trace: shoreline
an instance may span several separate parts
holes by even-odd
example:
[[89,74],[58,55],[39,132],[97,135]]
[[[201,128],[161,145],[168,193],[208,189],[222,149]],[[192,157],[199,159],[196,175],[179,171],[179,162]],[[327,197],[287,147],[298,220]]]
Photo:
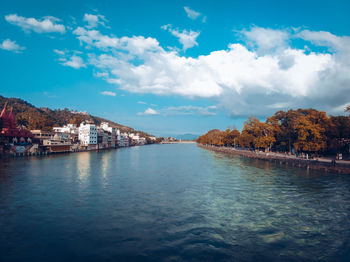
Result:
[[22,153],[18,153],[12,154],[7,152],[3,153],[0,153],[0,160],[8,159],[10,158],[14,159],[18,159],[34,157],[42,157],[55,155],[59,155],[72,154],[84,152],[97,152],[102,151],[115,150],[124,148],[128,148],[140,146],[150,145],[152,144],[146,144],[142,145],[138,145],[126,146],[119,147],[121,146],[115,147],[104,148],[96,149],[84,149],[71,151],[53,152],[45,151],[34,153],[28,153],[30,152]]
[[197,143],[198,147],[216,152],[239,156],[244,158],[255,159],[272,162],[277,164],[296,167],[323,171],[350,175],[350,163],[339,163],[339,162],[334,165],[332,163],[324,161],[317,159],[316,160],[310,159],[297,158],[289,155],[284,155],[279,153],[269,152],[269,153],[244,150],[238,150],[234,148],[228,147],[218,147],[210,145],[204,145]]

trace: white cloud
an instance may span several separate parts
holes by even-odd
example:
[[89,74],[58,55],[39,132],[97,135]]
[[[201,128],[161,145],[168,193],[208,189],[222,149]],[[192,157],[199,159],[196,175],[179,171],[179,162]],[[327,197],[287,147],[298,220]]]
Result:
[[173,35],[179,39],[179,41],[183,46],[183,50],[185,51],[189,48],[191,48],[195,46],[198,46],[198,43],[196,42],[196,38],[199,36],[200,32],[196,32],[191,30],[190,31],[184,30],[181,31],[177,29],[172,29],[171,25],[165,25],[161,27],[162,29],[167,30]]
[[297,34],[297,36],[303,39],[311,42],[315,44],[315,45],[328,47],[332,49],[334,51],[343,51],[344,49],[348,51],[350,50],[350,37],[348,36],[339,37],[329,32],[323,31],[314,31],[304,30]]
[[5,39],[0,45],[0,49],[1,49],[18,53],[25,49],[25,47],[23,47],[17,44],[16,41],[13,41],[9,39]]
[[105,22],[107,22],[106,18],[102,15],[98,14],[97,15],[89,14],[84,14],[84,16],[83,21],[87,22],[87,23],[86,27],[91,29],[92,28],[96,28],[99,24],[106,27]]
[[145,104],[146,105],[148,103],[141,101],[136,102],[139,104]]
[[[186,57],[181,55],[174,49],[168,51],[162,48],[156,39],[149,37],[137,36],[120,38],[101,34],[99,31],[76,28],[75,33],[82,44],[89,48],[88,63],[105,76],[104,78],[108,83],[116,85],[121,89],[130,92],[143,94],[148,93],[159,95],[175,95],[190,98],[208,98],[217,103],[218,109],[225,110],[230,115],[266,115],[272,113],[277,109],[283,109],[299,107],[314,107],[330,111],[338,106],[346,104],[350,99],[350,62],[349,37],[345,36],[341,37],[317,32],[294,31],[290,29],[282,30],[254,28],[244,31],[245,43],[231,43],[227,49],[214,51],[208,54],[195,57]],[[310,43],[307,48],[298,48],[292,47],[290,42],[300,38]],[[322,45],[329,47],[329,52],[312,52],[312,45]],[[93,47],[98,48],[98,52],[93,52]],[[162,27],[169,31],[169,26]],[[275,41],[270,41],[269,36]]]
[[62,56],[65,55],[65,51],[61,50],[56,49],[52,50],[57,54]]
[[100,78],[107,79],[109,76],[110,75],[106,72],[97,72],[93,74],[95,75],[94,76],[98,78]]
[[82,58],[78,56],[74,55],[73,55],[69,58],[71,59],[63,63],[62,64],[62,65],[71,67],[75,69],[78,69],[82,67],[86,67],[86,65],[84,63]]
[[197,19],[201,14],[198,12],[193,10],[186,6],[185,5],[184,9],[188,17],[193,20]]
[[247,44],[251,47],[255,47],[260,53],[264,53],[276,50],[277,49],[285,48],[288,44],[289,38],[290,40],[290,35],[288,31],[284,30],[278,30],[258,27],[254,26],[249,30],[243,30],[239,32],[244,36]]
[[5,15],[5,20],[10,23],[17,26],[21,27],[25,32],[28,32],[33,31],[37,33],[50,33],[55,32],[63,34],[65,33],[65,25],[61,24],[56,23],[61,21],[57,18],[51,16],[47,16],[42,18],[38,20],[34,18],[28,18],[20,16],[16,14]]
[[98,30],[87,30],[83,27],[79,27],[72,33],[78,36],[77,37],[80,41],[81,44],[86,44],[88,48],[93,46],[103,50],[114,49],[125,50],[129,51],[133,55],[141,55],[149,51],[155,51],[159,50],[159,42],[155,39],[150,37],[146,38],[142,36],[124,37],[120,38],[116,37],[112,37],[105,35],[101,34]]
[[138,115],[157,115],[161,114],[157,111],[151,108],[147,108],[144,112],[140,112],[136,114]]
[[104,91],[100,93],[103,95],[110,96],[114,96],[112,97],[116,96],[116,93],[114,92],[108,91]]

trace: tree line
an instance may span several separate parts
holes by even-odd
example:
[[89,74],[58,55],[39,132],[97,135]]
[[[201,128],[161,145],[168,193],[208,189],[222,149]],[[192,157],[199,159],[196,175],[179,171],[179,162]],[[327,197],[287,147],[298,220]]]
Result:
[[[350,116],[327,116],[326,112],[320,111],[313,109],[296,109],[298,110],[278,111],[273,116],[266,118],[265,123],[256,118],[252,117],[245,121],[241,132],[235,128],[229,128],[223,131],[217,129],[211,130],[197,139],[198,143],[208,145],[238,147],[268,151],[288,152],[295,153],[301,152],[322,154],[349,153],[350,147]],[[350,106],[348,106],[345,111],[350,113]]]

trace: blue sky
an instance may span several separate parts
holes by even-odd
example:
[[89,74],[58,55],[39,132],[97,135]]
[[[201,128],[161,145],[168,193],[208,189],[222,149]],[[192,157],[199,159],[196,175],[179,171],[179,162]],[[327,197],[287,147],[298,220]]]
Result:
[[2,73],[1,96],[22,98],[37,106],[55,108],[68,108],[108,118],[117,122],[161,136],[189,133],[200,134],[214,128],[222,129],[234,125],[241,129],[244,120],[251,115],[262,119],[278,110],[302,107],[312,107],[326,111],[330,114],[341,114],[350,101],[350,21],[348,17],[350,9],[350,1],[58,1],[0,1],[0,69]]

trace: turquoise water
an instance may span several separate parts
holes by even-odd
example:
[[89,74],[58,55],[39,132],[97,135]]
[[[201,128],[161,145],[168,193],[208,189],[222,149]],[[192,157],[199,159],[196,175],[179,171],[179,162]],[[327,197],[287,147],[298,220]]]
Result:
[[86,152],[37,158],[0,160],[0,261],[350,261],[350,176],[323,173],[294,168],[286,168],[260,161],[253,161],[224,155],[199,148],[194,144],[176,144],[135,147],[99,152]]

